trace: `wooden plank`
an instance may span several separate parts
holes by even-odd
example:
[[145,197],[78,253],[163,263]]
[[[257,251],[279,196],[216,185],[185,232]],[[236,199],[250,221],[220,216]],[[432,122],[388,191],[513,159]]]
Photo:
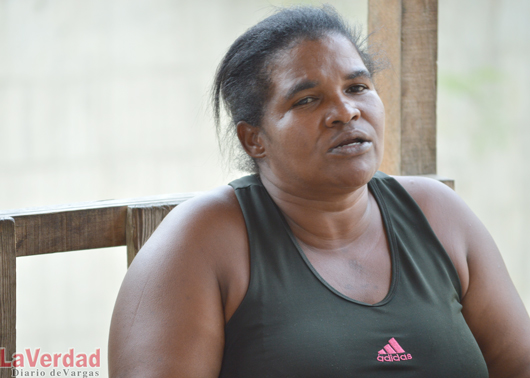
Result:
[[[5,357],[6,361],[10,360],[16,349],[16,245],[15,222],[13,218],[8,217],[4,217],[0,219],[0,347],[5,348]],[[0,378],[4,378],[11,377],[11,369],[7,368],[0,368]]]
[[406,175],[436,174],[436,113],[437,61],[437,34],[438,0],[403,0],[402,19],[402,37],[401,89],[402,93],[401,142],[401,174]]
[[17,217],[17,232],[20,236],[17,240],[17,255],[22,256],[87,249],[125,245],[125,229],[126,207],[108,207],[110,208],[70,211],[57,213],[22,216]]
[[376,86],[386,108],[385,155],[381,170],[390,174],[413,175],[436,174],[436,86],[437,64],[437,34],[438,0],[369,0],[369,32],[374,34],[370,37],[371,50],[381,50],[389,61],[391,67],[375,76]]
[[64,205],[1,212],[0,217],[9,216],[15,219],[17,239],[17,256],[25,256],[49,253],[126,245],[126,222],[128,206],[141,205],[170,205],[174,206],[196,195],[198,193],[188,193],[138,198],[134,199],[101,201],[90,202],[78,204]]
[[164,205],[137,205],[129,207],[127,213],[126,242],[127,240],[127,254],[128,266],[130,265],[138,252],[156,229],[161,222],[175,206],[166,204]]
[[388,61],[389,67],[374,76],[376,88],[385,106],[385,123],[384,144],[385,152],[380,170],[388,174],[397,175],[401,174],[401,34],[402,12],[402,0],[368,0],[368,19],[369,45],[370,50],[375,53],[381,52]]

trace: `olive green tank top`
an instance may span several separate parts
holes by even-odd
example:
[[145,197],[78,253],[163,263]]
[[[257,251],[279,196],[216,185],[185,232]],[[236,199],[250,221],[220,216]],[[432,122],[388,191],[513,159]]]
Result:
[[391,285],[387,295],[381,302],[371,305],[354,300],[338,292],[321,277],[305,256],[282,214],[273,201],[257,176],[247,176],[229,183],[234,189],[244,216],[248,233],[250,253],[250,283],[244,299],[225,327],[225,346],[220,378],[288,378],[415,377],[488,377],[488,371],[482,354],[461,313],[461,288],[456,269],[415,201],[395,179],[378,172],[368,185],[377,202],[382,215],[391,253],[392,273]]

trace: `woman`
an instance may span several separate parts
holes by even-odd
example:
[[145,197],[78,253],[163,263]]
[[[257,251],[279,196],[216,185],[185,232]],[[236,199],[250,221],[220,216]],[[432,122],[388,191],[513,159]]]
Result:
[[303,7],[283,10],[256,25],[235,41],[218,69],[215,86],[215,107],[218,120],[221,100],[227,107],[234,131],[248,159],[242,163],[256,173],[182,204],[167,217],[132,263],[120,291],[112,321],[109,349],[110,377],[400,377],[530,377],[530,320],[512,284],[495,244],[480,222],[454,192],[434,180],[411,177],[389,177],[377,171],[383,155],[384,110],[371,79],[376,66],[359,46],[359,41],[332,10]]

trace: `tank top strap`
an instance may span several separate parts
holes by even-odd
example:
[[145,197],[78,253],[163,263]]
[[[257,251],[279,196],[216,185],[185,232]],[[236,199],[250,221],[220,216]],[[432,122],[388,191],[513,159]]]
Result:
[[271,261],[283,255],[276,253],[253,253],[256,251],[277,251],[278,247],[284,244],[290,245],[290,238],[284,227],[285,221],[281,212],[268,193],[261,181],[258,175],[250,175],[231,182],[229,185],[233,187],[237,198],[238,198],[245,221],[249,238],[251,257],[251,264],[256,267],[263,266],[265,259]]
[[451,282],[459,300],[461,300],[461,284],[455,267],[418,204],[396,179],[382,172],[377,172],[369,183],[373,194],[385,204],[381,206],[383,214],[385,208],[389,215],[391,224],[393,228],[393,234],[396,238],[399,245],[400,261],[400,269],[407,270],[404,275],[410,277],[411,273],[421,273],[420,278],[432,282],[434,277],[442,276],[440,280],[446,282]]

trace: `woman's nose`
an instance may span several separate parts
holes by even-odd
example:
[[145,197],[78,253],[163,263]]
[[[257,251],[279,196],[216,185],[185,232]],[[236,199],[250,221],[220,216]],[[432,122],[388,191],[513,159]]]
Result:
[[328,113],[326,116],[325,123],[326,127],[333,127],[348,123],[352,120],[358,120],[361,113],[353,99],[341,97],[331,102]]

